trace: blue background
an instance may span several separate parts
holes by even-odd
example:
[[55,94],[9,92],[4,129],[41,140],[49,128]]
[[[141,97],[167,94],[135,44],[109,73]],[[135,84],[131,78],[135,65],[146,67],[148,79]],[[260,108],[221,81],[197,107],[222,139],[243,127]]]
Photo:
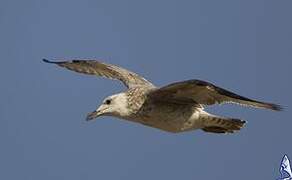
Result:
[[[24,1],[10,0],[0,0],[0,88],[0,179],[38,179],[47,180],[68,179],[72,180],[87,179],[212,179],[274,179],[280,176],[279,171],[280,162],[285,152],[292,158],[291,114],[292,22],[291,0],[222,0],[183,1],[175,0],[122,0],[54,0],[46,1],[28,0]],[[41,58],[56,59],[98,59],[125,67],[138,73],[160,86],[176,81],[191,79],[203,79],[248,97],[281,104],[287,108],[282,112],[245,108],[233,105],[226,105],[207,108],[210,112],[227,116],[241,118],[248,121],[247,126],[237,134],[227,135],[208,134],[201,131],[195,131],[179,134],[172,134],[140,125],[107,117],[103,117],[92,123],[85,122],[85,115],[96,108],[104,97],[125,90],[120,82],[78,74],[41,62]]]

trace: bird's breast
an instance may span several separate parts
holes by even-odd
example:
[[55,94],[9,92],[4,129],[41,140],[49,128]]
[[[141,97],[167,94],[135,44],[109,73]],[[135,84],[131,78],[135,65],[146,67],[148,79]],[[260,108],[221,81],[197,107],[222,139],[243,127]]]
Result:
[[196,107],[188,105],[184,105],[161,103],[151,103],[147,104],[144,104],[139,111],[131,117],[130,116],[130,120],[136,122],[149,126],[167,131],[172,132],[179,132],[184,131],[188,129],[191,129],[194,125],[194,118],[196,118],[196,113],[197,115],[198,110]]

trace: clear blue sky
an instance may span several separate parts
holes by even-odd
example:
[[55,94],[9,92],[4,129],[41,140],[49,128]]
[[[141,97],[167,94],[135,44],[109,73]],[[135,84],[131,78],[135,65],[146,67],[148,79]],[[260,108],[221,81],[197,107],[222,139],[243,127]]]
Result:
[[[274,179],[280,176],[278,171],[281,158],[285,154],[292,158],[291,126],[292,56],[292,0],[227,0],[192,1],[166,0],[122,0],[50,0],[45,1],[29,0],[24,1],[8,0],[0,0],[0,55],[1,59],[0,74],[0,179],[50,180],[137,179],[141,180],[156,179],[185,179],[189,180],[200,179]],[[125,67],[144,76],[159,86],[175,81],[191,79],[203,79],[248,97],[278,103],[286,107],[285,111],[277,112],[258,110],[231,105],[208,108],[210,112],[243,119],[248,121],[247,126],[237,134],[229,135],[206,134],[201,131],[173,134],[108,117],[103,117],[92,123],[85,122],[85,115],[96,108],[105,96],[125,90],[119,82],[78,74],[41,62],[41,58],[56,59],[66,59],[77,58],[98,59]]]

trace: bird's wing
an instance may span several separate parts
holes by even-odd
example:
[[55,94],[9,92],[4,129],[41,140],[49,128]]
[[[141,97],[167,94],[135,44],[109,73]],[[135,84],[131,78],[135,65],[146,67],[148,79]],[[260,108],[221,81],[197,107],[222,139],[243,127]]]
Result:
[[233,103],[260,108],[264,108],[268,109],[277,110],[277,111],[283,109],[279,105],[268,103],[256,101],[236,94],[207,82],[199,80],[189,80],[187,81],[179,82],[171,84],[153,91],[149,95],[149,97],[157,100],[168,101],[176,102],[177,101],[189,103],[192,101],[192,103],[196,103],[204,105],[209,105],[225,103]]
[[122,81],[124,85],[128,87],[129,88],[137,86],[149,86],[153,87],[154,85],[142,77],[133,72],[127,70],[123,68],[113,65],[105,63],[100,62],[95,60],[82,60],[62,61],[58,62],[46,60],[47,59],[43,59],[44,62],[56,64],[60,66],[76,72],[92,75],[95,75],[104,77],[112,79],[116,79]]

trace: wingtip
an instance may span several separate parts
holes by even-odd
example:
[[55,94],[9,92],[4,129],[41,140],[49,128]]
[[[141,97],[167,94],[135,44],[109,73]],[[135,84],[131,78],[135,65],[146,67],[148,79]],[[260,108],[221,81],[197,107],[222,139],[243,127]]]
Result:
[[48,63],[55,63],[47,59],[43,58],[42,61]]
[[268,103],[264,103],[262,107],[268,109],[275,111],[283,111],[284,109],[284,107],[280,105],[276,104]]
[[277,111],[283,111],[284,109],[284,107],[280,105],[275,104],[271,104],[271,109]]
[[42,61],[46,63],[56,64],[60,64],[62,62],[51,61],[47,59],[43,58]]

